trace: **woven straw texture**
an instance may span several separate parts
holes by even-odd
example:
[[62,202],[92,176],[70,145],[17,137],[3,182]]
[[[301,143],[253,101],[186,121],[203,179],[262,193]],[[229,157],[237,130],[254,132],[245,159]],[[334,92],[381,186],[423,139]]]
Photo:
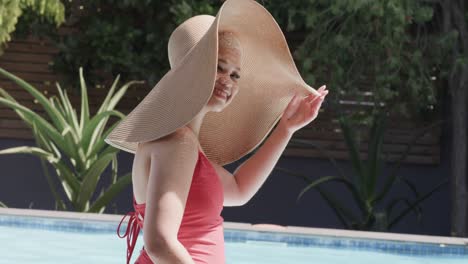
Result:
[[266,137],[281,117],[284,110],[295,92],[303,96],[312,93],[318,94],[316,90],[305,83],[298,72],[281,29],[268,11],[255,1],[249,0],[227,0],[221,7],[216,17],[201,15],[190,18],[176,28],[169,39],[168,54],[171,68],[148,94],[111,132],[105,140],[109,144],[128,152],[135,153],[138,143],[155,140],[171,133],[190,122],[209,100],[213,92],[216,76],[218,48],[218,32],[227,30],[233,32],[241,42],[242,50],[241,78],[239,80],[239,92],[230,104],[221,112],[211,112],[207,113],[201,126],[199,137],[200,143],[207,157],[212,161],[222,165],[234,162],[255,149]]

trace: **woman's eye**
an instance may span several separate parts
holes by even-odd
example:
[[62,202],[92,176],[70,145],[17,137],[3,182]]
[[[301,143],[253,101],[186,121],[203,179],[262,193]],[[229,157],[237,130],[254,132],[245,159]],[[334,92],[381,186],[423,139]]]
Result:
[[232,76],[236,79],[240,79],[240,76],[237,74],[233,74],[230,76]]
[[218,72],[219,71],[223,71],[222,67],[218,66],[217,67]]

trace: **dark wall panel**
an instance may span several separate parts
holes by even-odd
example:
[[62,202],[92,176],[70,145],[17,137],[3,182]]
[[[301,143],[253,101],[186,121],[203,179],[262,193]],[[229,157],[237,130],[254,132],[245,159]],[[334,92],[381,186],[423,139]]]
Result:
[[[296,202],[297,195],[305,185],[302,181],[294,177],[275,170],[255,196],[245,205],[241,207],[225,207],[222,214],[226,221],[256,223],[266,223],[284,225],[332,228],[343,228],[338,220],[317,192],[313,190],[304,195],[300,201]],[[41,168],[38,158],[28,155],[1,155],[0,160],[0,200],[10,207],[54,210],[55,203]],[[395,228],[395,232],[449,236],[450,222],[450,201],[448,185],[446,186],[423,203],[423,225],[418,224],[415,216],[412,212]],[[432,166],[414,165],[405,164],[402,168],[400,174],[416,183],[422,194],[448,175],[448,164],[447,151],[443,148],[441,164]],[[279,161],[277,166],[305,173],[313,178],[324,176],[336,175],[336,170],[327,159],[292,158],[283,156]],[[106,209],[105,213],[113,213],[124,214],[132,209],[132,189],[129,185]],[[336,194],[341,201],[351,201],[351,197],[345,188],[338,184],[332,183],[325,185],[326,189]],[[131,170],[133,155],[125,152],[119,152],[119,173],[125,173]],[[20,140],[0,139],[0,149],[16,146],[33,145],[31,140]],[[98,189],[108,185],[110,178],[109,168],[103,175],[98,185]],[[402,185],[392,191],[392,195],[410,195],[409,189]],[[226,166],[227,170],[233,172],[236,167],[248,157],[245,157],[237,162]],[[348,162],[339,161],[339,165],[346,171],[352,170]],[[390,168],[386,168],[386,176]],[[401,206],[395,211],[401,211]],[[353,202],[348,204],[353,207]]]

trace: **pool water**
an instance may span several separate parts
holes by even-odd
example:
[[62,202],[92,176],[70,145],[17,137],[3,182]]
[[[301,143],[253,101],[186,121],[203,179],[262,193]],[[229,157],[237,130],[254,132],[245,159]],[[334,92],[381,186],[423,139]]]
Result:
[[[281,234],[259,234],[263,232],[225,230],[226,246],[226,264],[273,264],[280,263],[303,264],[307,263],[322,264],[376,264],[423,263],[468,264],[468,249],[462,246],[456,247],[441,253],[430,252],[431,248],[406,247],[405,255],[393,252],[383,252],[366,247],[359,248],[345,247],[343,243],[333,242],[335,246],[314,246],[304,240],[302,245],[291,245],[291,238],[281,240]],[[41,225],[31,226],[21,224],[21,226],[10,221],[2,221],[0,216],[0,263],[14,263],[18,264],[29,263],[100,263],[125,263],[126,245],[126,239],[120,239],[115,232],[116,223],[106,223],[107,231],[70,231],[68,225],[59,225],[57,220],[48,226]],[[140,234],[132,258],[132,263],[136,260],[143,245],[143,238]],[[248,237],[265,238],[265,235],[273,241],[248,240]],[[349,237],[342,240],[349,244]],[[242,232],[251,232],[246,237]],[[426,254],[420,250],[427,250]],[[406,243],[400,243],[403,247]]]

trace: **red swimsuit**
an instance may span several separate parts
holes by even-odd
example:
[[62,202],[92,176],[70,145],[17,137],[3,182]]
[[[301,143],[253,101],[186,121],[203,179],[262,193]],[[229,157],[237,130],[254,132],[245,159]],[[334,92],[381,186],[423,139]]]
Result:
[[[211,264],[225,263],[223,224],[223,219],[221,215],[224,200],[222,184],[214,168],[200,149],[199,156],[194,172],[193,177],[188,196],[182,221],[178,233],[178,239],[187,250],[196,264],[207,263]],[[122,238],[127,236],[127,264],[129,263],[140,231],[143,227],[143,221],[145,213],[145,204],[137,204],[134,196],[133,198],[133,204],[135,211],[127,213],[122,219],[117,229],[117,234]],[[138,258],[135,263],[140,264],[146,264],[153,263],[143,247]],[[122,223],[126,216],[130,216],[127,228],[125,234],[121,237],[119,231]]]

